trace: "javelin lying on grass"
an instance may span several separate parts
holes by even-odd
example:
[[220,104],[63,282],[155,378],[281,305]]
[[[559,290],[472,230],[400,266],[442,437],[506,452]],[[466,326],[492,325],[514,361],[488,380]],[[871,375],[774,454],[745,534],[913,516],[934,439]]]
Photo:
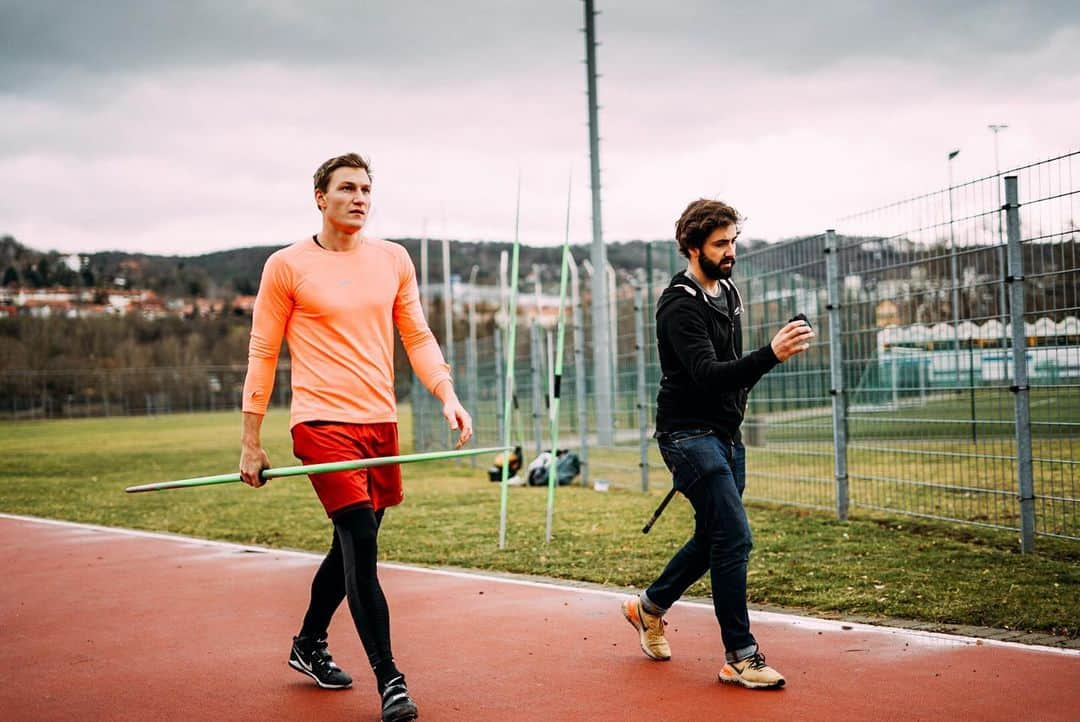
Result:
[[[414,454],[350,460],[307,465],[263,469],[260,475],[263,479],[314,474],[376,467],[390,465],[449,459],[508,451],[503,447],[488,447],[488,448],[419,453]],[[214,476],[201,477],[128,487],[124,491],[131,493],[231,483],[242,481],[239,472]]]

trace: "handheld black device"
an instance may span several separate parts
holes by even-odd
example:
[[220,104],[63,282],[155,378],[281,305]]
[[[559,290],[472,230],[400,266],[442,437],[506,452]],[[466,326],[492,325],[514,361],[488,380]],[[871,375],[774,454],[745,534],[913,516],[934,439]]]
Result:
[[812,328],[812,324],[804,313],[799,313],[789,319],[789,323],[795,321],[800,321],[804,322],[807,326]]

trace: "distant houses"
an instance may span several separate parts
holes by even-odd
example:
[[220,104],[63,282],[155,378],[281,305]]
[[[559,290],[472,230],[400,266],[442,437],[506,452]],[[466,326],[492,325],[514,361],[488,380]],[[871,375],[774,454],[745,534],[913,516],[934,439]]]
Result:
[[39,318],[79,318],[136,316],[151,320],[168,317],[203,318],[223,315],[230,312],[236,315],[251,317],[255,296],[238,296],[230,300],[201,298],[181,299],[163,299],[152,290],[113,288],[108,289],[92,288],[73,289],[64,287],[44,288],[0,287],[0,318],[23,316]]

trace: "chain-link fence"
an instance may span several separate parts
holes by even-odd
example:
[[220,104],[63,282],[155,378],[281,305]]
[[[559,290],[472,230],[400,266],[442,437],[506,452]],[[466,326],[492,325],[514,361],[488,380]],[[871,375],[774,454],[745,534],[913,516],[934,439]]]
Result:
[[1080,447],[1080,350],[1077,337],[1078,231],[1080,154],[1071,154],[957,186],[841,220],[836,231],[840,349],[847,442],[847,483],[851,506],[1020,530],[1028,548],[1035,534],[1080,538],[1077,452]]
[[769,344],[774,333],[799,312],[808,318],[819,336],[810,350],[777,367],[761,379],[751,393],[743,429],[747,447],[748,498],[825,509],[835,508],[833,430],[830,408],[830,373],[829,350],[831,326],[824,314],[827,304],[824,236],[812,236],[769,246],[738,259],[744,302],[744,348],[753,349]]
[[[806,313],[819,333],[815,347],[764,376],[753,391],[743,431],[748,453],[748,498],[834,511],[844,519],[852,509],[882,511],[1020,531],[1027,550],[1036,534],[1079,539],[1080,360],[1078,230],[1078,152],[844,218],[834,231],[771,245],[740,255],[739,274],[745,303],[745,348],[761,347],[795,313]],[[650,441],[659,373],[655,352],[654,301],[673,269],[670,262],[618,278],[611,301],[614,444],[597,445],[588,302],[579,302],[581,318],[567,338],[583,335],[581,352],[567,357],[562,390],[561,446],[578,446],[589,458],[584,480],[638,488],[670,483]],[[530,325],[519,337],[515,376],[519,418],[510,421],[528,459],[547,448],[545,415],[551,351],[550,331]],[[479,422],[482,443],[498,443],[501,420],[486,427]],[[492,360],[496,375],[490,393],[497,396],[506,376]],[[649,249],[649,257],[669,257],[669,245]],[[438,415],[418,414],[419,424]]]

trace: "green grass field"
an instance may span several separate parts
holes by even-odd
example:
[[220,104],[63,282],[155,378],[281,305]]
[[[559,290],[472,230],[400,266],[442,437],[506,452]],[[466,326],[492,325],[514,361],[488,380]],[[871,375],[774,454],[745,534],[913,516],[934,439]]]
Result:
[[[749,583],[752,603],[783,606],[815,613],[905,618],[945,624],[972,624],[1080,636],[1080,544],[1040,538],[1036,555],[1020,555],[1014,533],[866,514],[842,523],[828,514],[752,503],[749,511],[756,536]],[[231,471],[237,463],[240,416],[237,412],[175,416],[5,423],[0,426],[0,511],[178,533],[245,543],[324,551],[331,529],[305,478],[277,480],[257,491],[238,484],[127,496],[122,490],[129,485]],[[535,488],[510,488],[508,550],[497,550],[499,486],[487,481],[483,457],[474,469],[468,461],[405,466],[406,502],[388,514],[380,540],[382,559],[532,574],[636,588],[648,584],[693,528],[689,505],[679,497],[647,538],[639,530],[667,489],[661,474],[654,474],[652,493],[617,489],[602,494],[579,486],[558,489],[554,542],[544,545],[545,491]],[[274,465],[292,465],[286,413],[274,410],[265,424],[264,439]],[[790,460],[768,472],[775,476],[803,474]],[[403,409],[402,439],[411,440],[407,407]],[[768,477],[750,477],[749,495]],[[706,597],[709,588],[703,581],[690,594]],[[609,451],[594,453],[597,474]]]
[[[922,400],[918,396],[904,395],[898,408],[890,408],[887,403],[890,397],[884,394],[877,406],[858,404],[858,392],[853,392],[853,404],[849,411],[848,433],[851,440],[912,439],[934,438],[972,440],[972,397],[968,390],[957,392],[937,390]],[[1080,387],[1055,387],[1031,387],[1029,402],[1034,438],[1080,437]],[[775,441],[832,440],[831,407],[823,396],[821,408],[786,412],[759,413],[757,421],[765,424],[767,438]],[[1013,439],[1015,424],[1014,396],[1006,388],[979,388],[974,393],[974,440]],[[765,408],[767,402],[757,402],[757,408]],[[753,404],[750,411],[752,417],[756,409]]]

